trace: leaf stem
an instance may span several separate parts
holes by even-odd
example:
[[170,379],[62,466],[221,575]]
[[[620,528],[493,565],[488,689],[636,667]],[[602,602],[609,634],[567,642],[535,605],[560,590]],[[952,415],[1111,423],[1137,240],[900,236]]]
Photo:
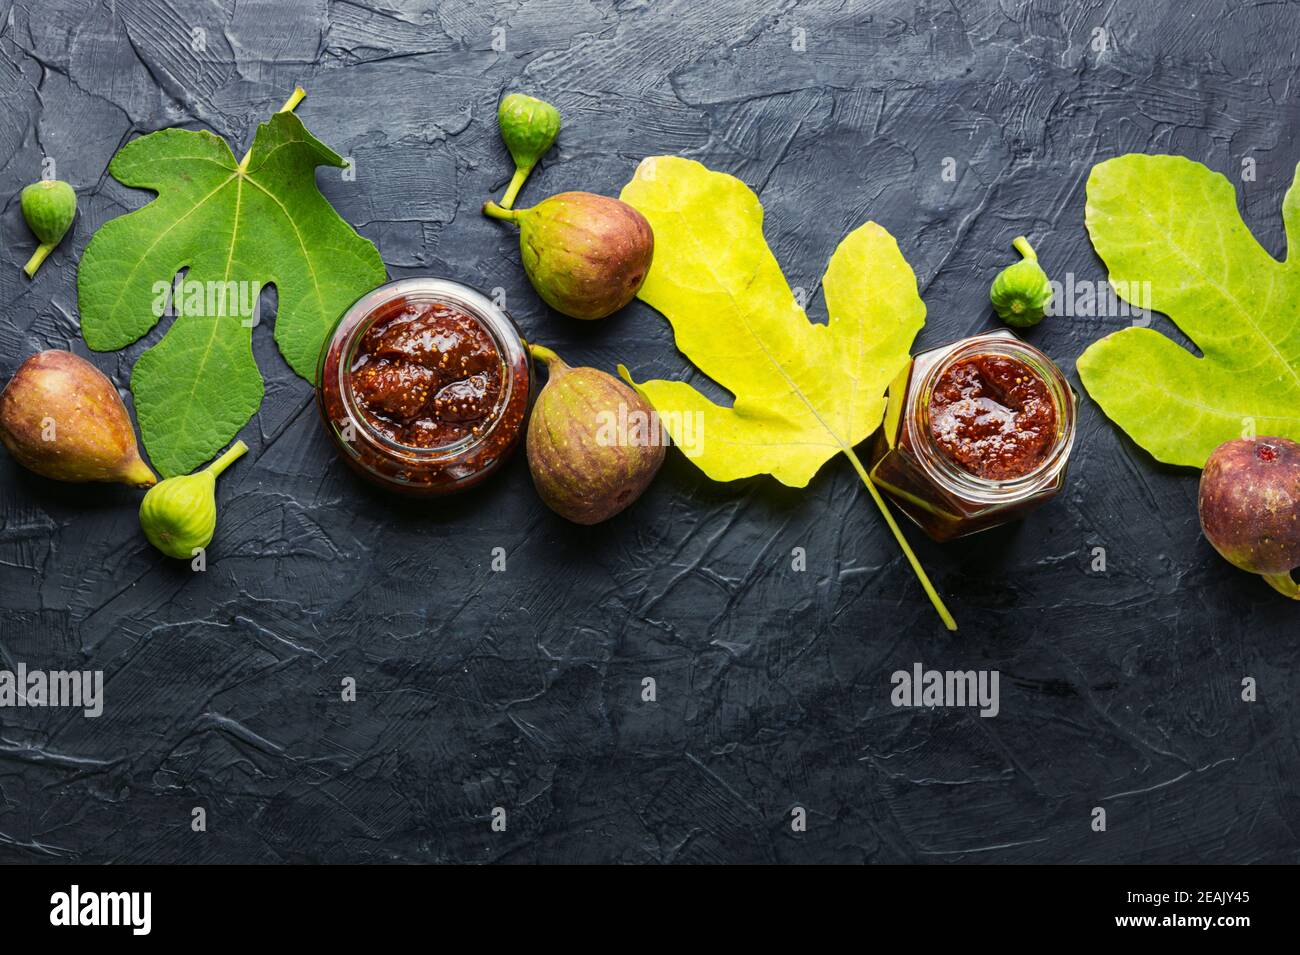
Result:
[[517,221],[521,211],[506,208],[490,200],[483,204],[482,212],[486,215],[493,218],[515,222]]
[[300,86],[296,86],[293,92],[278,112],[292,112],[301,101],[305,98],[306,94],[305,90]]
[[[305,90],[300,86],[296,86],[294,91],[286,101],[282,107],[276,112],[292,112],[301,101],[305,98],[306,94]],[[242,174],[246,172],[250,162],[252,154],[251,145],[249,149],[245,154],[238,166],[238,172]]]
[[844,447],[843,452],[850,460],[877,505],[928,597],[948,630],[957,631],[957,625],[911,548],[883,499],[871,480],[866,470],[852,448]]
[[23,270],[29,279],[34,277],[35,273],[48,255],[55,247],[58,243],[43,243],[39,245],[23,268]]
[[248,448],[243,440],[239,440],[206,469],[213,473],[214,478],[220,475],[223,471],[246,453]]
[[1037,256],[1035,251],[1025,236],[1018,236],[1013,241],[1014,248],[1020,252],[1025,259],[1033,262],[1037,262]]
[[517,166],[507,189],[500,202],[500,207],[507,210],[511,209],[518,194],[534,166],[530,165],[524,166]]

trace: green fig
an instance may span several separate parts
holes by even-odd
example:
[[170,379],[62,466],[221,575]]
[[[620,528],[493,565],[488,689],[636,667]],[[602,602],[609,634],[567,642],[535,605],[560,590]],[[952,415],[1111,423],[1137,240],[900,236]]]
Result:
[[132,423],[116,388],[93,364],[70,352],[50,349],[26,359],[0,395],[0,441],[23,467],[46,477],[69,482],[116,482],[149,488],[158,479],[140,457]]
[[516,170],[500,203],[501,208],[510,209],[532,169],[554,142],[561,128],[561,117],[555,107],[544,101],[528,95],[514,93],[503,98],[498,109],[498,123],[501,136],[516,166]]
[[534,404],[526,436],[527,458],[536,488],[544,503],[563,518],[588,526],[605,520],[629,506],[645,491],[662,464],[666,451],[654,410],[638,393],[613,376],[589,367],[572,368],[547,347],[529,344],[530,353],[548,366],[549,379]]
[[25,220],[40,244],[24,267],[25,273],[30,279],[48,255],[65,236],[75,217],[77,205],[76,193],[68,183],[57,180],[43,180],[27,186],[21,191],[20,202]]
[[1036,253],[1024,235],[1014,238],[1013,245],[1023,256],[1022,260],[1006,268],[995,278],[990,290],[990,299],[1000,318],[1012,326],[1023,327],[1035,325],[1043,318],[1045,309],[1053,294],[1048,277],[1038,262]]
[[552,308],[571,317],[587,320],[603,318],[623,307],[636,295],[645,280],[653,261],[654,237],[650,224],[634,207],[615,199],[585,192],[568,192],[555,195],[529,209],[509,210],[489,201],[483,208],[487,216],[515,222],[520,227],[520,248],[524,268],[535,290]]
[[215,482],[220,474],[247,451],[247,445],[240,439],[206,469],[190,475],[168,478],[147,491],[140,508],[140,523],[147,539],[158,549],[171,558],[190,559],[198,549],[206,548],[214,535],[216,522]]

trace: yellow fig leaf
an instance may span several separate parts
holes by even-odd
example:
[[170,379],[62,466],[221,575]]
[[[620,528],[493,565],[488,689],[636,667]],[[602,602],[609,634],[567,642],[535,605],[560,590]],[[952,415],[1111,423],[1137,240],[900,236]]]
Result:
[[805,487],[825,462],[841,452],[848,456],[877,503],[946,624],[955,627],[852,449],[881,425],[888,385],[910,360],[910,347],[926,316],[915,277],[890,233],[872,221],[860,226],[839,243],[822,281],[830,320],[826,325],[809,322],[763,236],[763,209],[756,195],[742,181],[685,158],[660,156],[645,159],[619,197],[645,215],[655,234],[654,260],[639,297],[665,315],[673,328],[677,346],[701,371],[733,395],[730,407],[712,401],[686,382],[654,380],[637,383],[621,364],[618,372],[653,405],[672,438],[706,475],[721,482],[767,473],[791,487]]
[[1300,167],[1281,207],[1288,241],[1288,258],[1279,262],[1256,240],[1241,217],[1235,187],[1225,176],[1182,156],[1127,154],[1095,165],[1088,176],[1085,220],[1093,245],[1107,267],[1112,288],[1139,313],[1152,309],[1164,313],[1201,351],[1200,357],[1155,329],[1140,324],[1114,332],[1088,346],[1076,363],[1081,381],[1103,412],[1160,462],[1201,468],[1218,445],[1248,433],[1300,438],[1300,252]]

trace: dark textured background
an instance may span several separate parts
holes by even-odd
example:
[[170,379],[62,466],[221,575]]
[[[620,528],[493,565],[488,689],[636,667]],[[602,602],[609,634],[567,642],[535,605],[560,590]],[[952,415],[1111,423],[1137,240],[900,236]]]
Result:
[[[106,670],[106,712],[96,721],[63,710],[0,710],[0,861],[1231,861],[1296,861],[1300,818],[1296,608],[1217,557],[1198,534],[1195,473],[1158,467],[1086,402],[1067,492],[1019,525],[942,547],[908,533],[963,629],[945,633],[847,462],[833,459],[803,493],[760,479],[714,486],[675,451],[643,501],[603,527],[570,527],[539,504],[521,456],[485,488],[420,507],[365,488],[336,458],[317,421],[309,385],[290,374],[263,322],[253,340],[268,387],[263,409],[242,434],[253,450],[220,481],[220,525],[203,575],[155,553],[137,530],[138,491],[51,484],[0,458],[0,666]],[[514,235],[477,212],[509,177],[493,114],[502,91],[519,88],[556,102],[566,121],[559,144],[525,189],[523,203],[574,187],[615,195],[645,154],[680,153],[744,178],[765,202],[767,234],[793,285],[814,289],[838,239],[869,217],[891,229],[916,270],[929,311],[922,348],[992,326],[986,291],[1017,233],[1030,233],[1054,276],[1105,277],[1083,230],[1084,181],[1092,163],[1128,151],[1180,152],[1233,175],[1254,156],[1258,181],[1239,184],[1246,220],[1275,255],[1284,253],[1278,207],[1300,153],[1296,4],[1180,2],[540,2],[163,1],[0,3],[0,195],[4,196],[0,374],[43,347],[88,353],[78,331],[74,263],[97,225],[146,201],[106,177],[109,157],[133,136],[171,125],[209,126],[241,148],[298,81],[310,94],[297,113],[317,135],[357,162],[355,183],[322,169],[320,185],[343,215],[378,244],[393,276],[432,273],[507,291],[518,323],[576,363],[631,366],[639,376],[692,377],[663,320],[640,302],[602,323],[579,324],[541,308],[520,270]],[[888,674],[918,660],[928,667],[1001,669],[1001,715],[892,709]],[[18,270],[32,248],[16,200],[48,154],[82,197],[76,230],[30,284]],[[1124,321],[1053,317],[1028,336],[1069,370],[1085,344]],[[120,385],[163,326],[126,352],[91,356]],[[791,807],[808,808],[808,832],[790,831]],[[1243,676],[1259,680],[1258,703],[1239,699]],[[1090,831],[1091,807],[1107,808],[1109,831]],[[491,807],[507,807],[508,831],[490,831]],[[657,679],[659,702],[639,702],[644,676]],[[341,679],[357,679],[358,702],[339,701]],[[208,833],[190,831],[194,806],[207,808]],[[808,572],[791,571],[791,548],[807,548]],[[507,572],[490,571],[492,547],[508,551]],[[1096,546],[1107,549],[1106,573],[1089,569]],[[1094,28],[1109,30],[1111,49],[1096,53]],[[492,52],[493,27],[505,27],[506,53]],[[957,160],[957,182],[940,177],[944,156]],[[191,50],[192,29],[206,30],[207,52]],[[806,52],[791,50],[793,29],[806,30]]]

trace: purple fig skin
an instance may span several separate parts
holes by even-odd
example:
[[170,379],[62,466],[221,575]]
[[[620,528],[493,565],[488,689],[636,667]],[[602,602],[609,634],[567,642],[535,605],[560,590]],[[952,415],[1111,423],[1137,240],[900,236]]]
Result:
[[156,476],[140,457],[132,424],[116,388],[93,364],[70,352],[50,349],[30,357],[21,365],[0,396],[0,441],[25,468],[51,479],[73,482],[113,482],[148,488],[158,482]]
[[576,524],[591,525],[607,520],[631,505],[647,488],[663,463],[666,451],[656,429],[649,444],[617,444],[601,440],[602,411],[619,417],[620,405],[625,406],[625,421],[639,411],[656,423],[652,408],[640,395],[613,376],[589,367],[571,368],[549,349],[531,345],[533,356],[548,363],[549,378],[533,407],[526,437],[526,455],[536,488],[547,507]]
[[1290,596],[1300,597],[1289,573],[1300,564],[1300,444],[1279,436],[1231,440],[1219,446],[1209,457],[1200,480],[1198,508],[1203,533],[1221,556],[1238,568],[1264,576],[1271,585]]
[[520,227],[520,250],[525,271],[538,294],[555,310],[578,319],[594,320],[606,317],[632,301],[644,282],[653,261],[654,237],[650,223],[634,208],[619,200],[587,192],[565,192],[551,197],[531,208],[506,212],[490,202],[484,209],[491,216],[513,219]]

